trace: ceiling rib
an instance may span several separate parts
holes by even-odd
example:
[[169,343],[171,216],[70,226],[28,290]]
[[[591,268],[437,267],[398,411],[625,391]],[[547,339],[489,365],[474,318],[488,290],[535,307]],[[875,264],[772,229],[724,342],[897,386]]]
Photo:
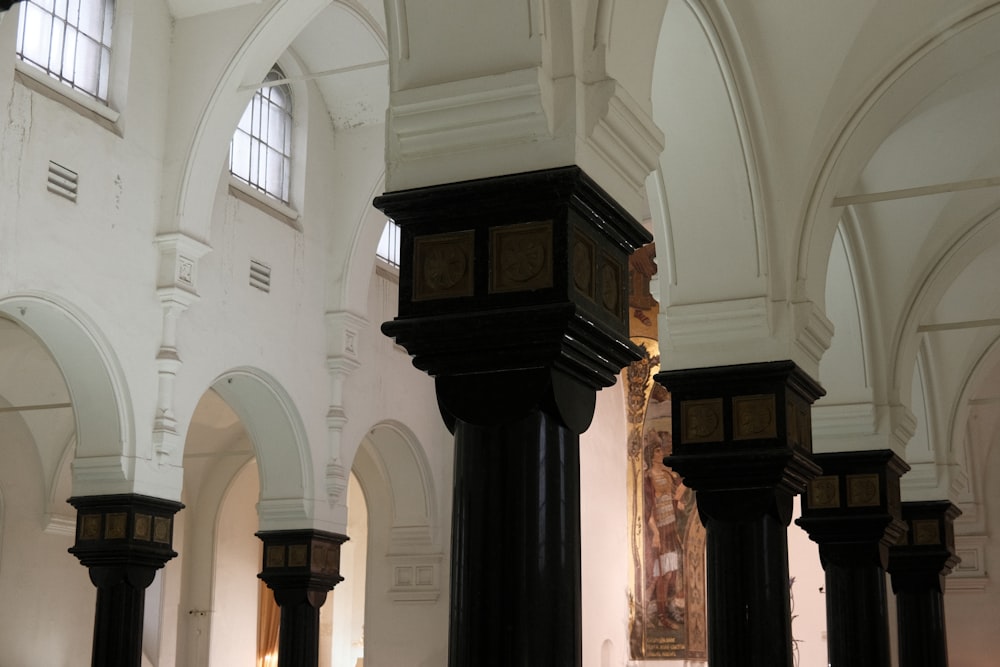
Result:
[[928,332],[933,332],[959,330],[1000,326],[1000,318],[995,318],[991,319],[973,320],[928,324],[918,326],[917,331],[921,333]]
[[361,63],[349,66],[289,77],[253,84],[246,84],[240,87],[238,91],[242,92],[280,85],[290,83],[328,77],[350,72],[382,66],[388,64],[388,60],[381,60],[364,63]]
[[910,198],[938,194],[1000,186],[1000,176],[986,178],[966,180],[879,192],[847,195],[835,197],[830,207],[836,207]]
[[72,407],[72,403],[55,403],[51,404],[43,404],[19,406],[14,406],[0,407],[0,413],[29,411],[68,408]]

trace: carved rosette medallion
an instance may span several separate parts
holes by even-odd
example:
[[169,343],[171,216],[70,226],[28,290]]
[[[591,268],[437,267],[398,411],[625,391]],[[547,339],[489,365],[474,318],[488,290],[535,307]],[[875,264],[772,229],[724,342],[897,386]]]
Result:
[[840,499],[839,476],[835,475],[819,476],[809,483],[807,495],[807,504],[810,509],[836,509],[840,507],[841,503]]
[[572,251],[572,263],[571,268],[574,288],[579,292],[591,300],[595,300],[594,277],[595,243],[578,230],[574,235]]
[[940,526],[938,521],[934,519],[920,519],[911,521],[912,539],[913,545],[937,545],[942,544]]
[[773,438],[777,436],[777,425],[775,411],[775,395],[766,394],[764,395],[738,396],[733,398],[734,423],[733,428],[733,440],[739,440]]
[[847,490],[847,507],[878,507],[881,503],[881,496],[879,488],[879,474],[856,474],[846,476]]
[[681,401],[681,443],[686,444],[692,444],[716,442],[722,442],[724,437],[723,428],[723,403],[721,398],[710,399]]
[[492,228],[490,241],[491,251],[490,278],[490,292],[495,293],[536,290],[553,287],[553,269],[552,264],[553,244],[552,225],[551,221],[518,224]]
[[460,232],[433,235],[417,238],[414,242],[414,271],[413,300],[425,300],[469,296],[473,295],[474,285],[473,280],[474,232],[469,230]]
[[599,304],[617,319],[624,320],[624,307],[622,273],[622,266],[609,255],[602,252],[598,263],[597,276],[597,300]]

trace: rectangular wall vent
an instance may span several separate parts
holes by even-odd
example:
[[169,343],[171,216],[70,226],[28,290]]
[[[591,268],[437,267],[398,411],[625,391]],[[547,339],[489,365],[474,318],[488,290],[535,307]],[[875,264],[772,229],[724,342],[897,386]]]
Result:
[[265,264],[257,260],[251,260],[250,265],[249,285],[264,292],[269,294],[271,279],[271,268]]
[[71,170],[57,163],[50,161],[48,170],[47,189],[49,192],[55,194],[75,203],[77,201],[78,185],[78,173]]

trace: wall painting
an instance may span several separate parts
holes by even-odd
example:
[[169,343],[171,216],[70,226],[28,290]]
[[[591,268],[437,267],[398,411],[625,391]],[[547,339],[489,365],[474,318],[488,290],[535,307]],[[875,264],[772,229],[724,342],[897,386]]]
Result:
[[630,333],[633,341],[643,349],[643,358],[629,366],[623,373],[627,392],[628,442],[628,477],[631,565],[629,612],[631,658],[637,660],[705,660],[707,656],[707,624],[705,600],[705,533],[695,505],[694,492],[682,483],[680,476],[663,464],[661,460],[672,452],[670,394],[652,379],[660,366],[657,326],[658,305],[650,294],[649,281],[656,272],[654,249],[651,245],[636,252],[630,261]]

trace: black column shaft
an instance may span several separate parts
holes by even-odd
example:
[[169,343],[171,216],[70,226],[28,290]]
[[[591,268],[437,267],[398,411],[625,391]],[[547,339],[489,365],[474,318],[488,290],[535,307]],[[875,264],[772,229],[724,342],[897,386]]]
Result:
[[316,667],[319,661],[320,610],[326,598],[326,591],[290,590],[277,590],[275,594],[275,599],[280,608],[278,667]]
[[513,422],[492,426],[479,426],[457,421],[455,429],[456,454],[452,546],[452,603],[449,662],[452,667],[577,667],[581,664],[580,599],[579,437],[546,413],[536,410]]
[[903,590],[897,593],[897,618],[899,641],[899,667],[947,667],[948,663],[947,643],[943,597],[940,590],[928,588],[922,591]]
[[[711,667],[792,667],[786,524],[774,515],[761,514],[744,521],[715,520],[703,511],[702,515],[706,530],[708,641],[708,656]],[[724,502],[739,503],[748,501],[738,493],[727,493]],[[706,504],[709,494],[699,493],[698,498],[699,508]]]
[[151,583],[156,569],[149,567],[93,567],[90,571],[90,577],[97,590],[92,656],[92,666],[139,666],[141,662],[145,588]]
[[866,565],[827,563],[825,567],[826,573],[826,600],[828,635],[828,653],[831,667],[888,667],[890,663],[889,632],[884,570],[876,563]]

